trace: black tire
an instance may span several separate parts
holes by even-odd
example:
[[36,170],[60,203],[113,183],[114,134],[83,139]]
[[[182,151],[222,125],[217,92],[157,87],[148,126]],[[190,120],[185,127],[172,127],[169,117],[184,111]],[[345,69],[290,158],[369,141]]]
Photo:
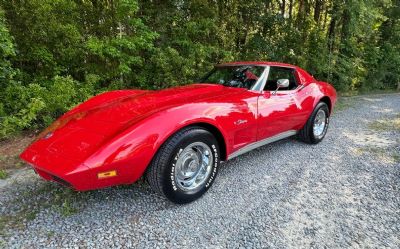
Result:
[[[306,143],[312,144],[316,144],[322,141],[326,134],[327,130],[329,126],[329,109],[326,103],[322,102],[319,102],[312,113],[308,120],[304,126],[299,132],[298,134],[298,138],[302,141]],[[314,134],[313,128],[315,123],[316,117],[319,111],[321,111],[325,112],[325,125],[322,134],[318,136]]]
[[[211,186],[214,181],[217,174],[220,162],[219,157],[220,153],[218,143],[214,136],[208,131],[200,127],[195,126],[182,129],[170,137],[159,149],[146,171],[146,175],[145,176],[149,184],[154,191],[166,197],[171,201],[178,204],[183,204],[191,202],[202,196]],[[210,163],[211,171],[208,176],[204,178],[204,184],[199,186],[198,188],[190,191],[181,189],[175,175],[175,165],[181,152],[188,146],[196,142],[203,143],[209,146],[213,159]]]

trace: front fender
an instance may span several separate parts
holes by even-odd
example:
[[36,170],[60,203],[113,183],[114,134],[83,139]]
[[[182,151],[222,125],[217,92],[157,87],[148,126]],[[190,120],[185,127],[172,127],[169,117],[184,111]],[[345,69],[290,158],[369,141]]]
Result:
[[216,121],[217,117],[226,109],[220,109],[206,103],[202,104],[189,104],[168,109],[158,112],[142,120],[128,128],[119,134],[100,148],[84,162],[91,169],[102,171],[116,170],[123,179],[118,178],[126,183],[132,183],[142,176],[154,156],[163,143],[172,135],[184,127],[198,123],[206,123],[215,127],[220,131],[225,140],[227,136],[224,128]]

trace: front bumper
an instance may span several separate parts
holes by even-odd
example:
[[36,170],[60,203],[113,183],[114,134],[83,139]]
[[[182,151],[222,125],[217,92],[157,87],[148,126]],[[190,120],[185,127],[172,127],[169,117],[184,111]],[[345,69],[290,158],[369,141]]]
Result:
[[39,153],[31,149],[26,149],[20,156],[22,160],[23,160],[33,167],[37,174],[47,181],[52,181],[60,183],[64,185],[72,188],[79,191],[83,191],[92,189],[97,188],[93,181],[96,179],[96,174],[87,166],[76,161],[72,158],[66,158],[53,152]]
[[[38,175],[45,180],[59,183],[63,185],[79,191],[85,191],[99,189],[122,184],[131,184],[141,177],[142,172],[133,170],[131,166],[131,162],[123,161],[105,165],[101,165],[92,168],[87,166],[86,164],[72,158],[67,158],[63,155],[48,151],[44,151],[40,153],[35,150],[29,148],[20,155],[21,159],[30,164]],[[104,178],[98,176],[111,171],[114,173],[111,177]]]
[[56,176],[48,173],[37,168],[36,168],[33,166],[34,171],[41,177],[46,180],[49,181],[53,181],[58,183],[67,187],[74,188],[71,183],[68,182],[63,179]]

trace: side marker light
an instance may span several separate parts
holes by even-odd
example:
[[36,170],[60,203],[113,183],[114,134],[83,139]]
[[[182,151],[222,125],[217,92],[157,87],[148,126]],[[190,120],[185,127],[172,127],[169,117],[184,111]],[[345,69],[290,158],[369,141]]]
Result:
[[101,172],[97,174],[98,178],[98,179],[102,179],[106,178],[113,177],[117,176],[117,172],[116,170],[112,170],[112,171]]

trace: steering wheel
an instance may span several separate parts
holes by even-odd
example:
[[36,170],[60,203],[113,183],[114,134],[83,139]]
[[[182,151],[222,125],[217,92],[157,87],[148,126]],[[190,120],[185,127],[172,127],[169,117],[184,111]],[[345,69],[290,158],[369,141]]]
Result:
[[239,80],[235,79],[233,79],[229,81],[228,84],[228,85],[232,87],[243,88],[244,86],[243,87],[243,82]]

